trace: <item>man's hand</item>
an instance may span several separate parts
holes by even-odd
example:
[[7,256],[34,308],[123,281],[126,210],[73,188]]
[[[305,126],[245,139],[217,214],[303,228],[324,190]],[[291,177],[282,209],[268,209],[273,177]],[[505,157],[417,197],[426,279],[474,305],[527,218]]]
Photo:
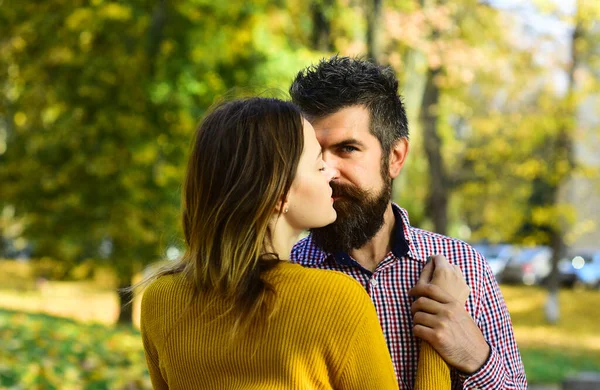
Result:
[[466,282],[459,266],[450,264],[443,255],[433,255],[429,260],[422,271],[418,281],[416,285],[423,285],[432,284],[439,287],[460,303],[465,304],[470,293],[470,288]]
[[[425,268],[417,285],[409,291],[409,295],[419,297],[411,306],[414,322],[413,333],[418,337],[430,343],[433,347],[447,363],[466,374],[474,373],[484,364],[488,357],[490,352],[489,346],[485,340],[482,333],[464,307],[469,292],[461,272],[456,266],[449,264],[444,256],[435,256]],[[446,291],[443,287],[452,289],[452,294]],[[456,278],[460,274],[460,281]]]

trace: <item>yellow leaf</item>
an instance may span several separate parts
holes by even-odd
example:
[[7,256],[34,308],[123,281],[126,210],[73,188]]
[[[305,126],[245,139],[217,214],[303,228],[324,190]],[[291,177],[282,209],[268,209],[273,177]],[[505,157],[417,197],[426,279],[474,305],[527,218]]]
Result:
[[17,112],[14,116],[14,121],[17,126],[21,127],[25,125],[27,121],[27,117],[25,113],[21,112]]
[[67,17],[66,22],[67,27],[72,30],[78,30],[82,27],[88,25],[92,20],[94,15],[92,11],[88,8],[77,8],[72,14]]
[[99,11],[99,15],[107,19],[117,20],[121,21],[125,21],[131,19],[131,8],[115,3],[110,3],[101,7]]

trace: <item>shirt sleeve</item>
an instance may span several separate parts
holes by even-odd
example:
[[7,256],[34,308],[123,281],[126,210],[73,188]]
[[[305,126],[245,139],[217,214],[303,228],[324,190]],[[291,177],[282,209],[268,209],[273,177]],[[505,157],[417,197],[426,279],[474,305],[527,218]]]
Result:
[[417,390],[451,390],[451,379],[450,368],[447,364],[429,343],[422,341],[421,344],[418,363],[417,372],[414,389]]
[[398,390],[398,385],[392,362],[378,318],[374,308],[369,301],[365,308],[363,319],[359,323],[353,338],[348,344],[349,349],[343,362],[334,388],[342,390]]
[[480,369],[470,375],[458,374],[463,381],[463,389],[527,389],[527,382],[524,368],[514,335],[511,319],[505,302],[494,276],[484,258],[479,255],[483,265],[483,277],[480,289],[480,298],[474,311],[476,321],[490,347],[490,354],[487,360]]

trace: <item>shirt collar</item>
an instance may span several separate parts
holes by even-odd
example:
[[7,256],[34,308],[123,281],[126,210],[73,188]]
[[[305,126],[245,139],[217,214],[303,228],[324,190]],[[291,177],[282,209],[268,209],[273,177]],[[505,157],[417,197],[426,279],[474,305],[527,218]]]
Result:
[[[414,260],[425,263],[427,259],[423,256],[419,256],[420,250],[417,244],[419,241],[417,238],[417,231],[420,230],[411,226],[409,219],[408,212],[394,203],[391,204],[396,218],[395,236],[401,236],[403,241],[407,245],[408,249],[404,253],[404,255]],[[400,219],[401,224],[397,223]]]

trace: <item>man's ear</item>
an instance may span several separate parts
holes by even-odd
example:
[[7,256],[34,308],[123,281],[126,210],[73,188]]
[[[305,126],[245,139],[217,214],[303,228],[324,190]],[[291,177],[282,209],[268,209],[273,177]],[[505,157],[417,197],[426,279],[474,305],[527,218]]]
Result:
[[404,164],[409,151],[409,143],[407,138],[403,137],[393,143],[389,157],[389,172],[390,178],[394,179],[398,176],[401,171]]

